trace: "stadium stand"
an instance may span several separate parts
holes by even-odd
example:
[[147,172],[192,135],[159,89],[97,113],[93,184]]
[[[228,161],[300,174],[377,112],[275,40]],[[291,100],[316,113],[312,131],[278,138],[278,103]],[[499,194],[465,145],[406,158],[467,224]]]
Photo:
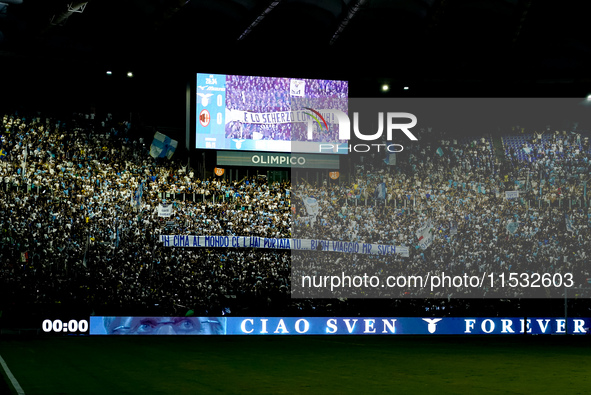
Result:
[[[290,251],[253,249],[168,249],[159,247],[160,234],[256,236],[278,238],[294,237],[313,239],[366,242],[409,247],[409,257],[373,258],[362,263],[368,274],[383,274],[397,264],[421,274],[445,269],[452,273],[476,274],[491,271],[574,273],[577,288],[585,285],[590,275],[586,262],[591,251],[590,218],[586,188],[590,168],[588,139],[577,133],[504,135],[505,156],[497,157],[491,136],[459,140],[430,138],[430,143],[414,144],[399,158],[397,166],[386,166],[381,160],[356,167],[354,174],[335,183],[268,183],[255,178],[232,181],[200,178],[182,163],[149,157],[149,142],[127,138],[131,124],[76,118],[65,123],[54,119],[6,114],[2,120],[0,171],[0,214],[3,218],[0,239],[0,293],[3,299],[33,304],[82,304],[97,313],[184,315],[189,309],[196,314],[338,314],[374,308],[376,313],[395,310],[404,314],[468,314],[477,304],[480,314],[489,301],[462,301],[462,295],[445,288],[431,295],[431,299],[399,299],[413,296],[411,289],[400,289],[375,295],[389,298],[378,303],[352,299],[291,299],[292,268]],[[306,263],[318,272],[354,266],[357,257],[333,253]],[[426,221],[430,222],[434,238],[427,249],[419,248],[415,232]],[[313,223],[301,197],[316,196],[320,211]],[[158,216],[158,204],[173,203],[173,222]],[[387,196],[378,199],[377,186],[384,182]],[[518,310],[519,302],[507,303],[507,311]],[[518,192],[515,198],[507,199],[506,191]],[[496,296],[491,288],[482,296]],[[498,305],[489,311],[499,315]]]

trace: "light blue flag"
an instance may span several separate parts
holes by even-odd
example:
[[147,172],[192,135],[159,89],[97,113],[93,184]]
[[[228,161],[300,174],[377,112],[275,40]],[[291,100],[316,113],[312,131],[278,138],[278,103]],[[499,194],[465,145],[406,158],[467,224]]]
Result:
[[567,213],[565,216],[566,228],[566,230],[569,232],[573,232],[574,234],[574,229],[572,223],[572,221],[569,215]]
[[375,193],[376,199],[385,200],[386,198],[386,187],[385,183],[382,182],[376,186]]
[[507,231],[512,234],[515,234],[518,228],[519,224],[517,221],[510,221],[506,226]]

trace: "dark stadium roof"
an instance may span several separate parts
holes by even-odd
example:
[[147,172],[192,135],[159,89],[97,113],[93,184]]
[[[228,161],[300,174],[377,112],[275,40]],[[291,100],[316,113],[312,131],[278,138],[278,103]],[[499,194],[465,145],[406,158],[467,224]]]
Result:
[[140,0],[0,0],[0,52],[1,70],[9,63],[34,67],[52,67],[69,72],[72,77],[108,69],[150,73],[167,73],[170,77],[198,71],[241,74],[323,77],[355,81],[359,95],[370,94],[377,83],[389,82],[396,87],[407,85],[422,89],[422,95],[450,94],[461,87],[492,90],[503,96],[523,85],[525,93],[535,91],[572,95],[586,95],[591,83],[591,37],[588,33],[588,16],[584,1],[514,0]]

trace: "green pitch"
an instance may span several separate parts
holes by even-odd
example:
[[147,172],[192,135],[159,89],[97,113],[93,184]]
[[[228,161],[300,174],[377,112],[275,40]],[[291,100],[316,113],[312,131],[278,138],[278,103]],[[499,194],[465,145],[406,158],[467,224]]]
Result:
[[[340,336],[260,337],[162,337],[96,337],[34,338],[26,340],[14,338],[0,338],[0,353],[26,394],[187,394],[216,393],[299,394],[306,393],[365,394],[369,393],[426,394],[508,393],[515,394],[556,393],[587,394],[591,387],[591,339],[587,337],[521,337],[415,337],[403,336],[381,337]],[[0,382],[0,393],[6,392],[6,388]],[[0,381],[8,381],[4,375]]]

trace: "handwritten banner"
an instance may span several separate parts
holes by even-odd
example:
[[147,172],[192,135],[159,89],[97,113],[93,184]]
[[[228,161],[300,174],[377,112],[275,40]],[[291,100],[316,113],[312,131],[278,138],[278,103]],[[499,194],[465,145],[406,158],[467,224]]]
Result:
[[173,206],[172,204],[159,204],[158,209],[158,216],[161,217],[168,217],[172,216]]
[[505,191],[505,195],[506,199],[512,199],[519,198],[519,191]]

